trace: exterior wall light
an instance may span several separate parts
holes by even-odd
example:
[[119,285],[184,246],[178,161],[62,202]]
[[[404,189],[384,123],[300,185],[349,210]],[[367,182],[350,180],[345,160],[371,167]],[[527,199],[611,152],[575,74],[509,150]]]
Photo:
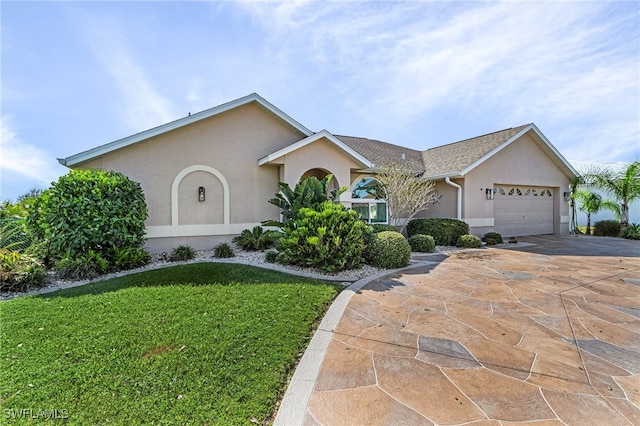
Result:
[[200,202],[204,202],[205,200],[205,188],[201,186],[198,189],[198,201]]
[[563,193],[564,199],[565,201],[569,201],[571,197],[571,192],[565,192]]
[[486,199],[489,200],[493,200],[494,198],[494,192],[492,188],[487,188],[486,190],[485,188]]

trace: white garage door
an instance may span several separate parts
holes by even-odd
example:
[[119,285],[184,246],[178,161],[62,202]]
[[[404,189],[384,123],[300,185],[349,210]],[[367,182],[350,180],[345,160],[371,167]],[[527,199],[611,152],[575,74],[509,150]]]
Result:
[[553,234],[554,230],[553,223],[553,189],[544,187],[499,185],[494,188],[494,230],[505,236],[536,235],[545,234]]

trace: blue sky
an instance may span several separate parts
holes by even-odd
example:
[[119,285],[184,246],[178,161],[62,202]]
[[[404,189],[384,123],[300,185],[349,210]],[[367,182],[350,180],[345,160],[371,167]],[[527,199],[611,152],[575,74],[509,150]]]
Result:
[[434,1],[390,2],[183,2],[55,2],[1,1],[1,199],[13,199],[34,187],[44,188],[67,171],[56,160],[220,104],[256,92],[313,131],[326,129],[336,134],[374,138],[419,150],[527,123],[534,122],[567,159],[604,162],[629,161],[640,158],[640,2],[438,2]]

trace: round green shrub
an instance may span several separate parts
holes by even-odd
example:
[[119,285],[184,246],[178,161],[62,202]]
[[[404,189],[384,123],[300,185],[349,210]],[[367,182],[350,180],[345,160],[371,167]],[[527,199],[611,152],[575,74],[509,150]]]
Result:
[[353,210],[347,209],[344,205],[326,201],[318,206],[317,210],[310,208],[304,208],[300,209],[296,218],[286,223],[282,229],[283,234],[276,248],[279,253],[278,260],[283,263],[318,268],[327,272],[332,272],[361,267],[364,261],[363,252],[365,248],[364,235],[369,226],[360,220],[358,213]]
[[602,220],[604,221],[599,221],[594,224],[593,231],[593,236],[604,236],[619,237],[620,233],[621,226],[619,221],[615,220]]
[[72,259],[93,251],[111,264],[114,260],[115,250],[127,247],[142,247],[145,243],[145,223],[148,213],[144,195],[140,184],[117,172],[92,170],[71,170],[35,200],[29,211],[26,225],[39,241],[46,242],[46,262],[52,263],[63,258]]
[[481,248],[482,244],[481,239],[474,235],[470,235],[461,235],[458,239],[456,245],[457,247],[468,248]]
[[190,260],[195,258],[195,250],[191,247],[187,245],[181,245],[173,249],[169,257],[169,261],[183,261]]
[[407,235],[410,237],[418,234],[429,235],[433,236],[436,245],[445,246],[451,246],[455,245],[459,236],[469,234],[469,227],[467,223],[456,219],[442,218],[422,218],[420,219],[414,219],[409,222],[407,226]]
[[235,256],[235,254],[232,248],[228,243],[224,242],[219,244],[214,248],[214,257],[219,258],[230,258]]
[[375,234],[375,238],[367,249],[366,255],[368,263],[374,266],[388,269],[392,269],[406,266],[410,263],[411,251],[411,247],[403,235],[396,231],[384,231],[379,233]]
[[482,241],[486,243],[488,245],[492,245],[503,244],[503,238],[501,234],[496,232],[488,232],[482,237]]
[[435,241],[433,237],[429,235],[418,234],[411,236],[408,240],[409,244],[413,252],[420,252],[431,253],[435,251]]

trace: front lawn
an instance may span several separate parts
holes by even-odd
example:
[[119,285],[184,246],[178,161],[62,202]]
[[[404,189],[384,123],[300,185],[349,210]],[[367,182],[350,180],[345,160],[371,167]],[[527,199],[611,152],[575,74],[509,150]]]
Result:
[[149,271],[38,296],[24,297],[0,303],[0,396],[2,423],[21,422],[16,418],[50,417],[67,418],[67,424],[262,424],[270,421],[297,359],[308,343],[313,327],[339,291],[340,286],[243,265],[198,263]]

